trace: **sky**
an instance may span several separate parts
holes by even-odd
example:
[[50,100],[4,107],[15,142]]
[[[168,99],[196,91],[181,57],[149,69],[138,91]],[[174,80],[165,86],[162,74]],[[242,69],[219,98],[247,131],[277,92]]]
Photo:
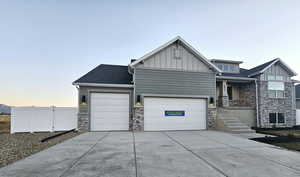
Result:
[[245,61],[241,67],[250,68],[275,58],[279,57],[295,71],[300,73],[300,0],[294,0],[197,0],[193,1],[172,0],[168,1],[158,0],[147,1],[139,0],[109,0],[105,1],[79,0],[0,0],[0,103],[15,106],[77,106],[77,90],[71,83],[100,64],[114,64],[127,65],[131,59],[140,57],[166,42],[179,35],[205,56],[210,59],[214,58]]

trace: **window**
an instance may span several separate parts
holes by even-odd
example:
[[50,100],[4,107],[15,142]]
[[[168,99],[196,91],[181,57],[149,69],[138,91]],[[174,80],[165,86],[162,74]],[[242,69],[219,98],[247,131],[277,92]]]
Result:
[[284,82],[273,81],[269,81],[268,84],[268,93],[270,98],[284,98]]
[[228,72],[229,70],[228,65],[224,64],[223,66],[225,67],[223,68],[225,72]]
[[284,88],[284,83],[282,82],[275,82],[272,81],[268,82],[268,89],[271,90],[282,90],[283,92]]
[[285,123],[285,118],[284,113],[269,113],[269,123],[272,124],[280,124]]
[[278,113],[278,123],[285,123],[285,118],[283,113]]
[[221,70],[223,70],[223,65],[222,64],[218,64],[217,67]]
[[230,65],[230,70],[231,72],[235,72],[235,66],[234,65]]
[[285,76],[284,78],[284,76],[276,75],[268,75],[267,78],[268,76],[268,80],[273,81],[284,81]]
[[275,76],[273,75],[268,75],[268,80],[275,80]]
[[269,113],[269,122],[272,123],[276,123],[276,113]]
[[276,80],[281,81],[285,80],[284,79],[284,77],[282,76],[276,76]]

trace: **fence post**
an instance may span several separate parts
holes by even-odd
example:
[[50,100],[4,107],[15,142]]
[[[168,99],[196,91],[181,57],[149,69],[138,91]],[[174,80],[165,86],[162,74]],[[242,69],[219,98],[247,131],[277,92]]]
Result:
[[51,106],[52,114],[52,131],[50,132],[54,132],[55,130],[55,106]]
[[[30,133],[34,133],[32,126],[33,128],[32,124],[34,124],[32,122],[34,121],[33,118],[34,120],[33,115],[32,113],[29,117],[29,125]],[[34,110],[34,106],[30,107],[33,109],[31,110]]]

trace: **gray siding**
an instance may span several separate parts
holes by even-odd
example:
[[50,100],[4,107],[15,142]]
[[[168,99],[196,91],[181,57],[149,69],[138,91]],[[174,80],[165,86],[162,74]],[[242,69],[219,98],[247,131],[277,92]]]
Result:
[[180,57],[176,58],[175,55],[175,49],[177,48],[176,44],[172,44],[163,50],[160,51],[146,59],[141,63],[137,65],[137,68],[142,68],[161,69],[174,70],[187,71],[208,72],[212,72],[207,65],[202,62],[201,59],[197,58],[196,56],[183,46],[180,44],[178,45],[179,55]]
[[157,70],[143,69],[137,68],[135,71],[135,95],[148,94],[167,94],[190,95],[197,95],[215,97],[216,91],[216,78],[214,73],[196,72],[169,71],[165,70]]

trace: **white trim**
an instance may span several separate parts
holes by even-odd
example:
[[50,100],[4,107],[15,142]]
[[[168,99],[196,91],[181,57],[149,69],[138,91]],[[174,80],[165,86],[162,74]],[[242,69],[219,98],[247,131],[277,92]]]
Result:
[[209,96],[199,95],[184,95],[168,94],[141,94],[142,97],[155,97],[170,98],[190,98],[209,99]]
[[110,87],[125,88],[132,88],[135,86],[128,84],[106,84],[90,83],[73,83],[73,85],[84,86],[88,86],[103,87]]
[[255,73],[249,75],[249,77],[255,76],[255,75],[264,73],[267,69],[268,69],[273,65],[278,62],[280,62],[289,70],[290,70],[291,73],[295,76],[298,74],[295,72],[286,64],[279,58],[278,58],[269,65],[262,70]]
[[255,78],[251,78],[241,77],[237,77],[223,76],[216,76],[217,79],[224,79],[239,80],[249,80],[254,81],[258,79]]
[[178,40],[180,41],[190,49],[197,57],[202,59],[204,62],[206,64],[210,66],[219,73],[223,72],[213,64],[205,57],[189,44],[182,38],[179,36],[178,36],[173,39],[157,48],[150,52],[138,59],[134,62],[128,65],[131,67],[133,67],[142,61],[148,58],[154,54],[162,50],[167,47],[173,43]]

